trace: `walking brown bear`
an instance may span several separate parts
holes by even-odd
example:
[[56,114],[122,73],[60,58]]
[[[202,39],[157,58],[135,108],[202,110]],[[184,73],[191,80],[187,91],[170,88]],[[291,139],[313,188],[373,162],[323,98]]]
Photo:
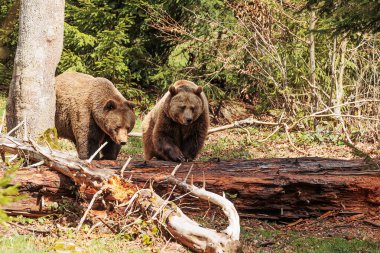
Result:
[[202,91],[202,87],[198,86],[192,82],[184,80],[180,80],[171,85],[168,91],[147,115],[144,119],[142,124],[143,132],[144,156],[146,161],[155,157],[159,159],[179,162],[190,161],[195,158],[203,146],[206,138],[209,126],[209,117],[208,102],[206,96]]
[[66,72],[56,77],[56,106],[55,123],[59,137],[66,138],[74,142],[80,159],[87,159],[106,141],[109,143],[101,150],[101,156],[97,155],[94,159],[116,159],[122,145],[127,143],[127,134],[133,129],[135,122],[135,115],[132,103],[126,100],[110,81],[104,78],[96,77],[81,73],[73,72]]

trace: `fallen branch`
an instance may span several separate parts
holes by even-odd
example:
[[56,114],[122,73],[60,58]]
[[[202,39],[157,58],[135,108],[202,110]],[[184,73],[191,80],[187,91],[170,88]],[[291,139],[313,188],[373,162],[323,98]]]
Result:
[[[268,136],[268,137],[263,140],[258,141],[262,142],[267,140],[274,134],[283,127],[285,131],[288,140],[291,146],[297,151],[303,154],[307,153],[303,151],[296,147],[294,143],[291,139],[289,132],[290,129],[287,124],[283,123],[281,123],[282,115],[280,121],[277,123],[271,122],[267,122],[256,120],[252,118],[248,118],[243,120],[237,121],[233,123],[227,125],[209,129],[208,134],[210,134],[221,131],[234,128],[243,128],[243,127],[252,125],[256,124],[261,125],[276,126],[276,127],[275,131]],[[129,136],[138,137],[142,137],[142,133],[134,132],[132,132],[128,134]],[[248,133],[249,135],[249,131],[247,131]]]
[[108,194],[120,203],[126,202],[135,198],[136,204],[146,211],[148,217],[152,217],[152,214],[156,214],[155,220],[165,227],[176,240],[186,245],[195,252],[237,252],[239,248],[240,225],[236,210],[234,208],[232,203],[225,199],[221,201],[218,195],[208,192],[204,189],[199,189],[182,181],[180,185],[190,191],[195,195],[200,195],[200,198],[207,198],[211,195],[214,200],[213,202],[220,206],[225,212],[230,223],[226,230],[220,232],[210,229],[202,227],[183,213],[173,202],[168,202],[164,200],[151,189],[147,189],[137,190],[136,186],[116,174],[114,170],[96,169],[93,164],[78,159],[61,152],[41,147],[31,140],[28,142],[19,140],[9,136],[0,135],[0,147],[2,152],[6,152],[14,154],[18,153],[20,157],[26,157],[31,161],[39,162],[43,161],[45,165],[69,177],[78,185],[84,185],[97,191],[78,227],[79,229],[98,194],[103,193]]
[[363,220],[363,222],[376,227],[379,228],[380,228],[380,223],[379,223],[369,220],[365,219],[367,220]]
[[[214,128],[208,130],[208,134],[209,134],[234,128],[238,128],[246,126],[254,125],[255,124],[262,125],[277,126],[278,124],[279,123],[267,122],[256,120],[252,118],[247,118],[247,119],[236,121],[233,123],[227,125]],[[142,133],[138,132],[132,132],[128,134],[128,136],[137,137],[142,137]]]
[[252,118],[248,118],[246,119],[234,122],[234,123],[227,125],[210,129],[208,132],[208,134],[214,133],[215,132],[222,131],[227,129],[236,128],[253,125],[255,124],[262,125],[277,126],[278,124],[279,123],[267,122],[259,121]]

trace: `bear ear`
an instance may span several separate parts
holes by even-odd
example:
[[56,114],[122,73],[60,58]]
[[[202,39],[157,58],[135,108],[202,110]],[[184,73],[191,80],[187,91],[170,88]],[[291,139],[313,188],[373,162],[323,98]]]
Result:
[[176,89],[173,85],[169,87],[169,91],[172,96],[175,96],[177,94],[177,90]]
[[110,111],[116,109],[116,105],[115,101],[111,100],[109,100],[106,104],[104,108],[106,111]]
[[197,95],[200,95],[202,93],[203,89],[201,86],[197,86],[199,87],[193,92]]
[[134,109],[135,108],[135,104],[133,102],[127,101],[127,106],[131,108],[129,109]]

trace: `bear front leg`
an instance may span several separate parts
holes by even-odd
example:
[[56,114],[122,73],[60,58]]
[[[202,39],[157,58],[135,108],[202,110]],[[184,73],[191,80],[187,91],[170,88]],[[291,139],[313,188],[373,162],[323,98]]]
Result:
[[156,158],[161,158],[165,160],[168,160],[176,162],[184,162],[186,161],[184,156],[179,148],[174,142],[171,138],[166,135],[162,136],[158,136],[153,142],[153,144],[155,148],[155,150],[159,157]]
[[190,161],[194,160],[204,145],[205,140],[207,135],[208,127],[208,121],[202,120],[201,120],[197,123],[195,123],[191,131],[185,140],[184,139],[181,145],[181,149],[183,153],[186,160]]
[[185,142],[182,146],[183,153],[186,160],[187,161],[193,161],[197,155],[198,154],[199,146],[197,142],[197,138],[192,138],[194,139],[189,139],[185,141]]
[[179,130],[176,124],[172,122],[169,118],[162,114],[158,119],[154,127],[152,136],[152,140],[155,156],[159,159],[168,160],[176,162],[184,162],[185,158],[179,147],[179,143],[180,135]]
[[105,139],[108,143],[101,151],[102,155],[101,159],[104,160],[116,160],[121,148],[121,145],[117,144],[107,135]]
[[[100,145],[100,140],[104,138],[104,133],[101,133],[98,129],[94,127],[89,129],[84,126],[79,126],[81,127],[77,128],[75,134],[74,132],[75,137],[75,141],[76,147],[78,153],[78,157],[81,159],[87,159],[89,158],[96,152]],[[99,159],[99,154],[97,154],[94,159],[97,160]]]
[[[95,139],[82,137],[80,137],[76,139],[76,146],[78,154],[79,159],[83,159],[82,160],[90,158],[96,151],[99,147],[99,141]],[[99,154],[97,154],[94,159],[97,160],[99,159]]]
[[167,142],[168,143],[163,144],[163,155],[169,158],[169,160],[176,162],[184,162],[186,161],[185,157],[181,151],[175,144]]

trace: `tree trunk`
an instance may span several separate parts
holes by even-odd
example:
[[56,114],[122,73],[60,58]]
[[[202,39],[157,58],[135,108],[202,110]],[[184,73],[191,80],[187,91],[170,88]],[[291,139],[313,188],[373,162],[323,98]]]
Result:
[[[316,85],[315,70],[316,70],[315,57],[315,43],[314,32],[316,21],[315,10],[310,10],[309,32],[310,33],[309,42],[310,46],[309,50],[310,58],[310,81],[312,88],[312,113],[313,113],[317,112],[318,108],[318,96],[317,92],[318,92]],[[318,121],[317,117],[314,117],[314,128],[315,130],[318,123]]]
[[[286,158],[282,159],[261,159],[246,161],[197,162],[184,164],[175,175],[180,179],[185,177],[191,165],[193,169],[188,179],[193,181],[195,185],[202,185],[205,180],[207,190],[220,194],[224,193],[233,202],[241,217],[251,217],[273,219],[281,219],[315,217],[332,210],[367,212],[371,210],[377,210],[380,206],[380,169],[375,165],[368,164],[361,160],[343,160],[319,158]],[[169,191],[165,179],[175,164],[157,161],[146,164],[139,162],[133,163],[128,167],[129,171],[125,171],[124,178],[132,177],[132,181],[141,185],[152,180],[159,183],[154,185],[154,189],[160,194]],[[183,202],[189,202],[188,198]]]
[[336,85],[336,102],[335,106],[334,111],[337,117],[341,117],[341,105],[343,100],[344,94],[344,86],[343,82],[345,67],[346,63],[345,62],[345,57],[347,44],[348,40],[344,37],[341,42],[340,47],[340,57],[338,73],[338,79]]
[[55,107],[55,71],[61,55],[63,44],[64,8],[64,0],[37,0],[33,1],[21,0],[20,8],[19,38],[15,57],[13,73],[7,104],[7,124],[8,130],[12,129],[24,120],[26,121],[26,129],[17,131],[16,136],[20,137],[26,131],[30,137],[34,138],[48,128],[54,127]]
[[[206,189],[217,194],[224,194],[233,202],[241,217],[251,217],[269,219],[291,219],[313,217],[319,216],[328,211],[359,212],[366,212],[380,208],[380,171],[376,164],[369,164],[361,160],[343,160],[319,158],[285,158],[283,159],[261,159],[246,161],[217,161],[186,163],[181,166],[176,173],[176,178],[181,180],[188,176],[188,183],[192,182],[196,185],[201,186],[206,182]],[[15,181],[21,183],[21,191],[35,196],[32,201],[27,202],[34,204],[30,206],[14,204],[6,210],[15,213],[29,212],[33,216],[38,214],[36,200],[39,194],[46,195],[45,206],[40,215],[46,214],[52,211],[46,208],[53,202],[61,196],[68,198],[73,198],[69,190],[74,185],[64,177],[53,171],[45,170],[26,169],[17,174]],[[142,188],[153,181],[153,187],[158,194],[162,195],[171,191],[172,185],[166,181],[176,164],[171,162],[152,161],[147,163],[141,162],[131,162],[124,173],[124,178],[131,178],[132,182]],[[119,171],[124,162],[118,161],[93,161],[94,169],[102,169],[104,174],[111,174]],[[208,209],[209,205],[188,196],[183,198],[182,204],[191,202],[191,208],[198,208],[204,211]],[[90,200],[94,192],[87,189],[87,192],[80,193]],[[182,194],[175,191],[172,195],[172,199],[178,197]],[[189,175],[190,166],[194,166]]]
[[334,90],[337,86],[336,71],[336,50],[337,38],[335,35],[333,38],[333,44],[331,52],[330,50],[331,56],[330,54],[331,62],[331,70],[330,93],[329,106],[335,105],[335,99],[333,98]]
[[[19,0],[15,0],[12,6],[8,11],[7,15],[1,23],[0,27],[1,31],[0,35],[5,37],[7,36],[12,32],[14,24],[18,17],[19,4]],[[0,40],[0,60],[4,60],[8,58],[9,56],[9,48],[5,47],[2,40]]]

